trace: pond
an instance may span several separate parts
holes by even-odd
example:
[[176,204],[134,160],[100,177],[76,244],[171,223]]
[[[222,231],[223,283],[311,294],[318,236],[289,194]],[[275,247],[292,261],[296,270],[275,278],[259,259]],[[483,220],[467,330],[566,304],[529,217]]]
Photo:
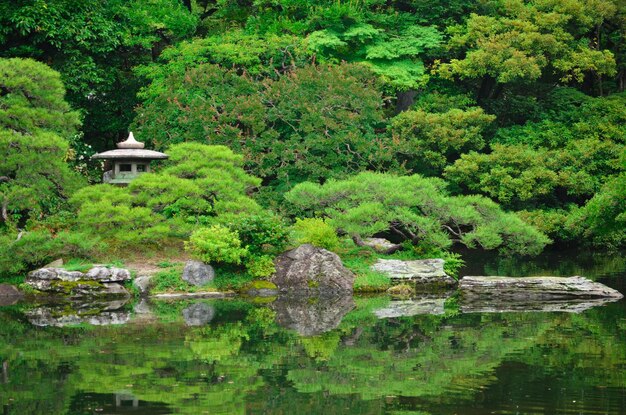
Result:
[[[303,300],[275,299],[120,303],[80,304],[22,304],[0,307],[0,414],[17,414],[432,414],[626,414],[626,302],[565,306],[556,312],[542,311],[540,306],[532,312],[506,311],[480,313],[462,306],[452,292],[435,296],[395,301],[385,296]],[[622,255],[567,254],[549,253],[530,262],[492,257],[471,258],[463,274],[583,274],[625,292],[626,264]]]

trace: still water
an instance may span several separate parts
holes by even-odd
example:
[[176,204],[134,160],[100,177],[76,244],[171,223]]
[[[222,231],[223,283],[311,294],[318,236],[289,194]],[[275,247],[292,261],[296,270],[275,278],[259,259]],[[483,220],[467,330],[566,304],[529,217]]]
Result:
[[[535,305],[533,312],[521,312],[514,307],[490,313],[477,312],[450,294],[396,301],[384,296],[295,301],[286,299],[198,301],[45,305],[15,305],[0,307],[0,414],[411,414],[415,415],[542,414],[626,414],[626,302],[560,305],[555,312],[547,312]],[[622,255],[576,255],[547,254],[530,262],[492,257],[472,258],[463,274],[538,275],[586,275],[625,292],[626,264]]]

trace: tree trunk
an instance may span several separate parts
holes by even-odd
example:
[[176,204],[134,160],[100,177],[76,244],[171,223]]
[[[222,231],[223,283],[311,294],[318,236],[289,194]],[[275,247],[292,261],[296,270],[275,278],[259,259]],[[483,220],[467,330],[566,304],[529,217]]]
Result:
[[3,361],[2,366],[2,383],[6,384],[9,382],[8,371],[8,361]]
[[8,209],[8,200],[4,200],[1,207],[1,217],[3,222],[6,223],[9,221],[7,207]]
[[414,100],[418,92],[415,90],[409,90],[397,92],[396,97],[397,98],[396,103],[396,114],[407,110],[414,104]]
[[192,7],[191,0],[182,0],[183,5],[190,11],[188,12],[192,12]]
[[491,98],[495,87],[497,83],[495,78],[491,76],[487,75],[487,76],[483,77],[478,94],[478,98],[477,99],[479,103]]

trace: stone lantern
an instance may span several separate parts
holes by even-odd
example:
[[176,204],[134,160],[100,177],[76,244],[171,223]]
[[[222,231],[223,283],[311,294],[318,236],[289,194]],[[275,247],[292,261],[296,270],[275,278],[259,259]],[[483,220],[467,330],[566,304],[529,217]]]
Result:
[[98,153],[92,156],[93,159],[98,159],[111,160],[113,164],[112,169],[105,172],[103,176],[103,182],[113,184],[124,186],[141,174],[150,171],[150,160],[168,159],[168,155],[160,152],[144,149],[144,143],[136,141],[131,131],[129,137],[124,141],[117,144],[118,149]]

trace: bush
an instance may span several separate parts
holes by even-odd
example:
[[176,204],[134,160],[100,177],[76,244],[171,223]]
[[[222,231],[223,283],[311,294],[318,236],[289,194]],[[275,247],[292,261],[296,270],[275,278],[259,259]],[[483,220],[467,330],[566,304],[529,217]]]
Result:
[[257,255],[276,254],[280,253],[287,244],[289,235],[287,227],[282,218],[270,212],[263,212],[258,214],[245,216],[239,220],[229,225],[229,227],[237,232],[241,241],[243,246],[246,246],[251,255]]
[[305,219],[296,219],[296,222],[293,228],[294,230],[294,242],[300,245],[308,243],[318,247],[324,248],[330,250],[336,250],[339,246],[339,240],[335,230],[325,219],[317,218],[307,218]]
[[214,225],[207,228],[200,228],[193,232],[188,242],[185,243],[185,249],[192,253],[198,259],[206,263],[241,264],[242,259],[248,255],[248,251],[245,247],[241,247],[241,242],[238,233],[220,225]]
[[265,255],[263,256],[257,256],[250,258],[246,265],[249,274],[254,277],[258,278],[262,278],[271,276],[275,272],[274,259],[270,256]]

